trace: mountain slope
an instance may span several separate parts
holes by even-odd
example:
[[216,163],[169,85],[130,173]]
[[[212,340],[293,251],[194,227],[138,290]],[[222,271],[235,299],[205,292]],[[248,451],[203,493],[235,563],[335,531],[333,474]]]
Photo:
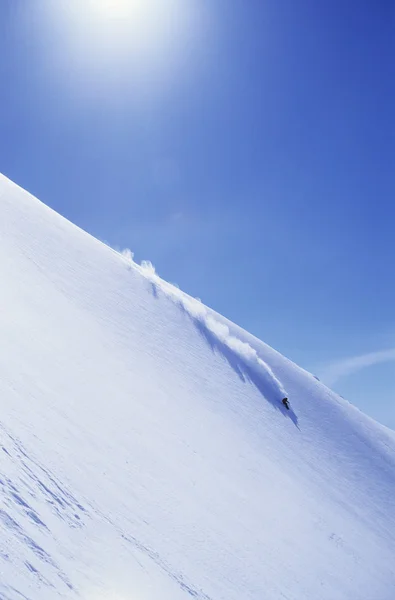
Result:
[[[0,177],[0,378],[1,418],[0,598],[9,600],[70,598],[127,600],[185,600],[192,597],[202,600],[313,600],[319,599],[391,600],[395,589],[395,438],[392,432],[368,418],[301,369],[252,336],[158,278],[147,266],[139,267],[74,226],[4,177]],[[287,412],[280,403],[283,391],[290,397],[292,411]]]

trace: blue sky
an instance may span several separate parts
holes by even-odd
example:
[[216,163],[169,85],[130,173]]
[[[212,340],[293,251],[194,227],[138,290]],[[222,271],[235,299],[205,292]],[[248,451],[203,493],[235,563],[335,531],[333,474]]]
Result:
[[119,0],[51,1],[4,0],[0,5],[0,171],[81,227],[115,247],[131,247],[137,260],[150,259],[161,275],[250,331],[332,385],[341,394],[380,421],[395,428],[395,129],[394,4],[388,0],[370,1],[306,0],[188,0],[130,0],[128,12]]

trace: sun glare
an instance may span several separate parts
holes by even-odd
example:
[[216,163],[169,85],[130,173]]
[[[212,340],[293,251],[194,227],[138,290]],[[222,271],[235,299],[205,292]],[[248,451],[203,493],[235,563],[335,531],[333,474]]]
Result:
[[143,0],[97,0],[91,3],[93,9],[98,11],[105,18],[125,18],[133,14],[138,17],[140,15],[146,10],[147,3]]
[[61,2],[62,10],[58,14],[62,20],[62,24],[69,32],[70,41],[83,53],[98,57],[102,56],[119,58],[136,59],[142,61],[155,59],[161,61],[175,52],[180,51],[183,44],[193,37],[193,30],[196,25],[192,8],[197,5],[192,1],[178,0],[70,0],[66,3]]
[[[45,43],[41,46],[51,50],[42,54],[43,65],[52,81],[57,80],[61,86],[87,98],[109,97],[126,86],[133,90],[133,97],[144,98],[172,88],[174,81],[185,73],[193,71],[193,61],[199,60],[200,36],[205,34],[206,15],[200,0],[55,0],[43,0],[40,16],[42,27],[38,34]],[[37,22],[37,9],[34,3],[26,3],[25,16],[27,28],[31,22]]]

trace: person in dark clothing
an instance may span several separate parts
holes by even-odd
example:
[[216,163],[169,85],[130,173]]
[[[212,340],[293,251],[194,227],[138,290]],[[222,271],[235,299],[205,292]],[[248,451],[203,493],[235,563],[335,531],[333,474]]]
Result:
[[286,397],[282,399],[282,402],[283,404],[286,408],[288,411],[290,408],[288,397],[287,399]]

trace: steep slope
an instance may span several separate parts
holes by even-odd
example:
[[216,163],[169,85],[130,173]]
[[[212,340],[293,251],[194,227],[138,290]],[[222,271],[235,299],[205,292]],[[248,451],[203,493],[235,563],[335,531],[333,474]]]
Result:
[[[375,423],[301,369],[252,336],[158,278],[147,266],[139,267],[74,226],[4,177],[0,177],[0,401],[0,493],[0,599],[52,600],[58,598],[132,600],[263,600],[391,600],[395,591],[395,440],[393,432]],[[293,409],[287,412],[280,403],[283,391],[288,394]]]

